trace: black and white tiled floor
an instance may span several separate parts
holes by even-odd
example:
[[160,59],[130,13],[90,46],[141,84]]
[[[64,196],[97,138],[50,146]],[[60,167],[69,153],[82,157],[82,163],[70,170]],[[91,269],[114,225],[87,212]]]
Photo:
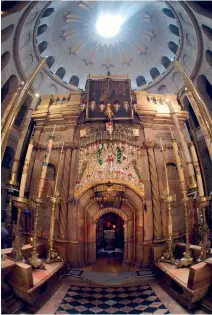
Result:
[[169,314],[169,311],[153,291],[150,285],[139,285],[141,286],[119,287],[111,287],[107,288],[97,287],[90,287],[70,286],[59,307],[56,312],[56,314],[137,314],[146,313]]

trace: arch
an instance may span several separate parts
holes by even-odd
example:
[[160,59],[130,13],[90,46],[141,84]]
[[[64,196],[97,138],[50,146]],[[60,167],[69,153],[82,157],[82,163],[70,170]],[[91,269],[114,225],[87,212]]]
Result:
[[55,74],[57,76],[62,80],[65,75],[66,71],[65,68],[61,67],[59,68],[58,68]]
[[54,11],[54,8],[47,8],[43,14],[42,17],[43,18],[50,16]]
[[197,87],[205,103],[209,110],[210,111],[212,112],[212,87],[210,83],[204,75],[200,75],[197,79]]
[[167,93],[167,88],[165,84],[163,84],[159,86],[158,91],[158,92],[163,93]]
[[19,47],[20,50],[26,46],[30,41],[31,35],[32,34],[28,33],[24,35],[22,35],[24,36],[20,38],[20,49]]
[[206,37],[211,41],[212,41],[212,29],[210,27],[203,24],[202,25],[202,30]]
[[18,113],[14,123],[15,126],[20,127],[23,120],[24,120],[27,110],[27,108],[28,108],[26,104],[23,104]]
[[212,67],[212,54],[211,50],[206,50],[205,53],[206,60],[209,66]]
[[47,29],[47,24],[43,24],[39,26],[37,32],[37,36],[38,36],[44,33]]
[[191,105],[189,100],[186,95],[183,99],[183,103],[185,107],[186,110],[188,110],[190,117],[191,120],[195,128],[198,128],[199,127],[199,123],[197,118]]
[[47,47],[47,41],[45,41],[41,42],[38,46],[38,48],[41,55],[46,49]]
[[142,76],[138,76],[136,79],[136,83],[138,87],[142,86],[146,84],[147,84],[147,83],[144,77]]
[[46,63],[49,68],[51,68],[55,61],[55,58],[52,56],[48,56],[47,60],[46,58]]
[[10,53],[11,52],[7,51],[1,56],[1,71],[3,71],[5,67],[6,67],[9,62],[10,58]]
[[4,12],[4,13],[3,17],[7,15],[12,14],[16,12],[18,12],[20,11],[28,5],[29,5],[29,2],[27,1],[2,1],[1,6],[1,11]]
[[197,13],[212,19],[212,18],[211,1],[188,1],[187,4]]
[[175,86],[179,89],[181,87],[182,83],[182,81],[181,76],[179,72],[175,72],[172,76],[172,80]]
[[15,155],[15,152],[13,148],[9,146],[7,146],[5,152],[2,163],[2,167],[9,169],[13,168],[12,167],[12,163]]
[[176,25],[170,24],[169,26],[169,30],[175,35],[179,37],[179,29]]
[[93,218],[94,221],[98,221],[100,217],[107,213],[111,213],[110,212],[114,213],[118,215],[125,221],[129,220],[128,219],[126,215],[123,211],[123,210],[111,207],[107,208],[99,209],[96,213]]
[[183,61],[184,65],[188,68],[187,69],[191,71],[192,65],[192,58],[190,57],[186,54],[184,54],[183,57]]
[[51,87],[52,94],[57,94],[57,86],[53,84],[50,84],[50,89]]
[[170,59],[166,56],[164,56],[161,58],[161,62],[165,69],[166,68],[167,69],[171,63]]
[[171,18],[174,18],[175,20],[175,17],[171,10],[167,8],[163,8],[162,10],[165,15]]
[[196,40],[193,35],[193,34],[186,33],[186,39],[188,44],[196,50]]
[[2,104],[3,102],[6,103],[13,95],[16,91],[18,87],[18,79],[16,75],[11,75],[10,77],[5,83],[1,89],[1,100]]
[[74,75],[70,78],[69,83],[70,84],[71,84],[77,87],[78,87],[79,81],[79,77],[75,75]]
[[160,74],[159,70],[155,67],[154,67],[150,69],[150,74],[153,80],[160,76]]
[[178,48],[179,48],[177,44],[172,41],[171,40],[168,44],[169,49],[176,55]]
[[14,24],[12,24],[8,26],[1,31],[1,43],[2,43],[8,40],[12,33],[13,33],[14,29]]

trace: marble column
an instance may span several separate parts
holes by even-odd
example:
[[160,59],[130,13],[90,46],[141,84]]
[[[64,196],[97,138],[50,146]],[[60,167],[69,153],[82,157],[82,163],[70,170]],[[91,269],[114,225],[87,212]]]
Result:
[[157,172],[155,160],[154,151],[154,144],[149,142],[145,142],[145,144],[147,148],[148,159],[149,163],[150,177],[151,184],[152,198],[153,211],[154,219],[154,239],[161,239],[162,237],[162,220],[161,211],[160,196],[158,182]]
[[170,101],[167,101],[167,105],[168,105],[173,122],[180,142],[185,160],[187,166],[189,178],[189,189],[192,190],[196,189],[197,185],[196,184],[195,174],[194,169],[189,151],[184,135],[181,129],[179,121],[176,113]]
[[60,239],[64,239],[63,240],[67,239],[67,220],[68,220],[67,216],[68,206],[67,202],[69,186],[69,182],[71,162],[71,149],[69,148],[68,147],[65,151],[64,163],[63,170],[63,175],[61,183],[61,207],[60,212],[59,231]]

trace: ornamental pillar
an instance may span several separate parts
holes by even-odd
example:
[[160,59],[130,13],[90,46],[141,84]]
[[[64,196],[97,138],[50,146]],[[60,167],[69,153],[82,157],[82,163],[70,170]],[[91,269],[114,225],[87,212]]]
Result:
[[67,215],[68,211],[68,204],[67,200],[69,192],[69,180],[70,174],[71,154],[71,148],[68,148],[66,149],[65,150],[64,162],[63,167],[63,174],[61,182],[61,206],[60,211],[59,230],[60,231],[59,233],[60,239],[64,239],[63,240],[67,239],[67,225],[68,219]]

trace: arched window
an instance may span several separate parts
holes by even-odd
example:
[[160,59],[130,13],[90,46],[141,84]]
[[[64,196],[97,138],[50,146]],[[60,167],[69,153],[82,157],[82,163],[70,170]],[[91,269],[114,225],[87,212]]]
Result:
[[172,41],[171,40],[168,44],[169,49],[176,55],[178,47],[178,45]]
[[162,10],[165,15],[172,18],[175,18],[171,10],[167,8],[163,8]]
[[1,43],[2,43],[7,40],[8,40],[12,33],[14,29],[14,24],[12,24],[8,26],[1,31]]
[[27,109],[27,105],[23,104],[19,111],[14,124],[16,125],[14,126],[20,127],[22,122],[25,117],[25,116]]
[[159,70],[155,67],[154,67],[150,69],[150,74],[153,80],[157,78],[157,77],[161,75],[160,74]]
[[175,35],[179,37],[179,28],[176,26],[172,24],[169,25],[169,30]]
[[147,84],[147,83],[144,77],[142,76],[138,76],[136,79],[137,86],[139,87],[143,85]]
[[210,50],[206,50],[205,55],[207,62],[208,63],[211,68],[212,66],[212,52]]
[[183,102],[184,105],[186,110],[188,110],[190,117],[196,129],[197,128],[199,127],[199,123],[197,118],[191,105],[187,97],[184,97]]
[[75,75],[74,75],[70,78],[69,83],[70,84],[71,84],[77,87],[78,87],[79,81],[79,77]]
[[163,84],[159,86],[158,91],[160,93],[167,93],[167,89],[166,85]]
[[171,63],[170,59],[168,57],[164,56],[161,58],[161,62],[163,66],[167,69]]
[[4,53],[1,57],[1,70],[2,70],[6,67],[9,62],[10,58],[10,52],[8,51]]
[[40,25],[38,28],[37,35],[38,36],[42,34],[46,31],[47,27],[47,24],[42,24],[44,25]]
[[13,160],[14,158],[15,153],[13,149],[14,148],[12,148],[9,146],[7,146],[5,152],[2,163],[2,167],[9,169],[11,169]]
[[203,24],[202,25],[202,29],[207,38],[212,41],[212,29],[209,27]]
[[58,68],[58,69],[55,74],[57,76],[62,80],[66,72],[64,68],[62,67]]
[[54,11],[54,8],[47,8],[44,13],[42,17],[42,18],[50,16]]
[[38,48],[41,55],[43,51],[44,52],[47,47],[47,43],[48,42],[45,41],[41,42],[38,46]]
[[55,58],[53,56],[49,56],[46,60],[46,63],[49,68],[51,68],[55,61]]

